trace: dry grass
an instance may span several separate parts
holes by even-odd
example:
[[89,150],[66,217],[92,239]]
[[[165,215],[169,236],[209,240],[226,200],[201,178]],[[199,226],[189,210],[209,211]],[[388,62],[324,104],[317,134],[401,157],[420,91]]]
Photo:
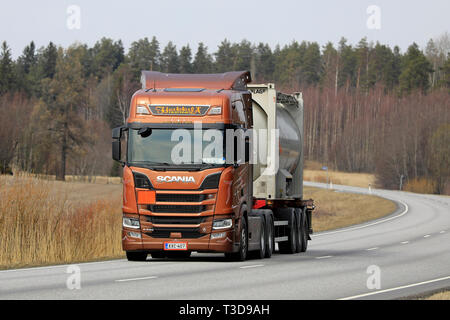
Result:
[[121,185],[104,185],[99,192],[99,185],[91,184],[71,183],[43,180],[24,175],[10,177],[0,176],[0,267],[5,268],[60,263],[67,263],[122,256],[121,241]]
[[433,181],[430,180],[425,178],[417,178],[415,179],[410,180],[405,184],[404,189],[406,191],[427,194],[433,194],[435,190],[435,186],[433,182]]
[[[328,173],[330,183],[331,182],[334,184],[338,184],[359,187],[368,188],[369,184],[373,187],[375,186],[375,177],[373,174],[361,173],[353,173],[341,172],[329,170]],[[304,180],[307,181],[326,183],[327,181],[327,172],[323,170],[304,169]]]
[[442,292],[436,293],[424,299],[427,300],[450,300],[450,291],[444,291]]
[[385,216],[393,212],[397,208],[394,202],[376,196],[368,195],[356,194],[337,192],[331,190],[309,187],[304,187],[304,199],[313,198],[316,206],[316,208],[313,213],[312,221],[313,225],[313,230],[316,232],[340,228],[368,221]]

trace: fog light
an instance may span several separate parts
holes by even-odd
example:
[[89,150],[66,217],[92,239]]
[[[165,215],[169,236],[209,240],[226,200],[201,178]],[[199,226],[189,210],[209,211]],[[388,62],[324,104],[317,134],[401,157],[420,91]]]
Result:
[[211,240],[216,239],[223,238],[227,235],[226,234],[225,232],[220,232],[222,233],[212,233],[210,238]]
[[141,233],[137,232],[134,232],[130,231],[132,232],[127,232],[127,235],[130,237],[137,238],[141,239]]

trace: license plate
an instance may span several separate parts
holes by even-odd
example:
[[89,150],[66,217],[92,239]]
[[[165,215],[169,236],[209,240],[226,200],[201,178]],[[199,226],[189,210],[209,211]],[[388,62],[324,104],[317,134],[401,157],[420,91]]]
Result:
[[187,250],[187,243],[185,242],[165,242],[164,245],[164,250]]

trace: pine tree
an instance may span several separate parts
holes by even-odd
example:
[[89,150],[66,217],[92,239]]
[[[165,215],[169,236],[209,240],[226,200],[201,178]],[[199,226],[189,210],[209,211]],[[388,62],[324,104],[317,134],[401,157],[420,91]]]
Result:
[[83,67],[80,60],[79,50],[74,46],[64,50],[59,48],[56,67],[56,71],[53,79],[47,79],[42,100],[45,106],[45,117],[42,124],[48,124],[48,128],[52,133],[52,141],[59,151],[59,165],[56,176],[58,180],[65,180],[67,158],[70,151],[74,151],[87,140],[83,129],[86,124],[80,116],[79,110],[87,103],[84,78],[83,77]]
[[400,91],[408,93],[415,89],[419,89],[423,92],[425,92],[429,89],[430,85],[430,74],[433,70],[430,62],[426,58],[416,43],[413,43],[408,49],[403,59],[402,72],[400,76]]
[[302,82],[306,83],[309,86],[314,86],[318,84],[320,80],[321,70],[321,56],[319,44],[315,42],[308,45],[304,54],[301,69],[302,78]]
[[58,54],[56,46],[55,46],[51,41],[45,49],[44,49],[42,53],[38,59],[38,64],[42,65],[41,66],[42,78],[53,78],[53,77],[55,73],[56,63]]
[[218,50],[215,54],[214,52],[215,58],[215,70],[220,73],[229,71],[233,70],[234,65],[235,55],[236,54],[234,46],[226,39],[221,42],[222,43],[218,46]]
[[178,73],[179,71],[179,66],[178,55],[176,47],[170,40],[169,42],[165,48],[161,56],[161,69],[163,72],[170,73]]
[[193,72],[192,59],[192,53],[190,48],[189,45],[186,45],[181,48],[178,58],[179,60],[178,65],[179,63],[179,72],[181,73],[188,74]]
[[268,44],[259,43],[255,50],[255,56],[256,71],[254,77],[256,81],[264,82],[273,81],[273,74],[275,66],[275,59],[271,49]]
[[92,62],[92,72],[98,79],[102,79],[106,74],[111,73],[118,68],[120,64],[124,61],[124,49],[121,40],[115,42],[111,39],[103,37],[100,41],[97,42],[91,50]]
[[15,87],[15,80],[14,65],[11,56],[11,51],[5,40],[1,45],[0,60],[0,95],[1,95],[11,90]]
[[153,37],[151,43],[146,36],[146,38],[133,42],[128,53],[129,62],[136,76],[139,76],[141,71],[143,70],[160,71],[160,54],[159,43],[155,36]]
[[213,63],[211,55],[207,52],[207,47],[201,42],[200,42],[196,53],[193,65],[194,71],[194,73],[209,73],[213,71]]

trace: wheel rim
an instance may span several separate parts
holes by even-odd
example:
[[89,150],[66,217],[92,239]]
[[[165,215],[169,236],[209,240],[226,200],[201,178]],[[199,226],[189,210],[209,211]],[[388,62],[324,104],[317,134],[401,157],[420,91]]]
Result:
[[268,248],[270,252],[273,252],[273,246],[272,235],[273,229],[272,231],[272,226],[270,226],[269,230],[268,239],[269,243],[268,244]]
[[241,235],[241,244],[242,242],[241,251],[242,255],[245,255],[247,243],[246,234],[246,228],[242,228]]
[[265,255],[265,250],[266,252],[265,247],[266,243],[265,242],[265,225],[264,228],[260,229],[262,230],[261,235],[261,245],[260,243],[261,247],[261,251],[263,256]]

